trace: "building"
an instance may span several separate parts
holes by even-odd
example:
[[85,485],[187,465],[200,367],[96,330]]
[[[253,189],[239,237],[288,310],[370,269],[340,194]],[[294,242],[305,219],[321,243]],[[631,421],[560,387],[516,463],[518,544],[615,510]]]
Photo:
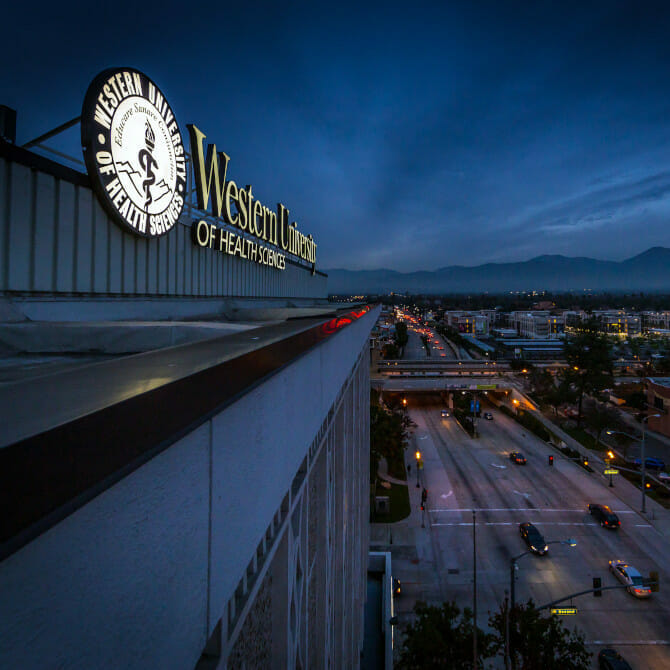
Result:
[[[645,384],[650,416],[648,420],[649,429],[670,437],[670,378],[660,377],[645,379]],[[654,416],[654,414],[659,414],[662,416]]]
[[564,331],[564,321],[562,316],[553,315],[548,311],[516,311],[510,313],[509,320],[511,327],[515,329],[518,335],[523,338],[532,339],[552,339],[561,336]]
[[[369,336],[379,308],[327,304],[327,277],[316,269],[316,243],[289,221],[286,207],[272,212],[224,176],[214,192],[204,193],[202,134],[191,126],[190,162],[184,163],[180,132],[164,96],[145,75],[132,69],[100,73],[87,93],[81,118],[87,174],[0,139],[0,347],[5,361],[0,426],[0,668],[356,668],[361,658],[368,555],[369,421]],[[124,172],[105,153],[126,105],[124,91],[144,96],[144,106],[151,109],[136,138],[126,136]],[[119,86],[119,105],[113,109],[100,91],[105,82]],[[172,159],[172,171],[151,184],[145,184],[151,165],[160,170]],[[144,151],[143,167],[133,192],[133,161]],[[160,161],[150,158],[162,141]]]
[[625,337],[638,336],[642,334],[642,319],[640,315],[635,313],[627,313],[623,310],[606,310],[604,311],[594,311],[593,315],[598,321],[600,325],[600,331],[604,333],[616,335],[625,338]]
[[485,336],[488,335],[492,321],[492,315],[496,312],[492,310],[487,310],[479,312],[469,312],[458,310],[447,310],[444,315],[443,320],[446,325],[457,330],[460,333],[464,334]]

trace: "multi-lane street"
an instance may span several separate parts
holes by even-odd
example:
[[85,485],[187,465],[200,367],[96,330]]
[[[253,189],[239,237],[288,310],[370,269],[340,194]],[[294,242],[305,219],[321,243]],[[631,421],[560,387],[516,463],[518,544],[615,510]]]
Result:
[[[429,491],[425,531],[432,549],[437,589],[444,600],[454,599],[462,606],[469,606],[472,600],[473,567],[472,510],[476,510],[477,534],[478,623],[485,626],[489,612],[498,608],[510,586],[510,559],[528,549],[519,535],[518,523],[532,521],[550,542],[574,538],[578,545],[550,544],[547,556],[527,555],[519,559],[515,585],[517,603],[532,598],[538,606],[591,587],[593,577],[601,577],[603,586],[613,586],[618,583],[607,567],[610,559],[622,559],[637,567],[644,576],[658,570],[662,589],[645,600],[638,600],[623,589],[604,591],[600,599],[588,594],[575,599],[572,605],[578,608],[578,615],[564,618],[567,625],[580,627],[595,657],[603,646],[615,646],[635,668],[670,668],[670,541],[644,517],[617,497],[618,487],[609,488],[603,476],[589,473],[563,457],[491,405],[481,409],[492,412],[494,420],[476,420],[480,438],[471,440],[451,416],[443,419],[438,396],[419,402],[415,396],[410,403],[410,415],[417,425],[411,449],[420,448],[423,460],[422,483]],[[621,519],[621,529],[614,531],[600,527],[587,511],[588,502],[607,503]],[[508,457],[511,451],[523,451],[528,464],[516,465]],[[548,466],[548,455],[554,454],[554,466]]]

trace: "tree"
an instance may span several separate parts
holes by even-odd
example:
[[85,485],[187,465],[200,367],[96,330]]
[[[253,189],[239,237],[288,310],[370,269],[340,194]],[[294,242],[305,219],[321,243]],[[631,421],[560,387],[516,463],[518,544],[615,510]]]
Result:
[[548,403],[553,409],[555,414],[557,414],[557,407],[563,403],[572,402],[575,398],[575,393],[571,387],[569,376],[564,373],[558,375],[557,384],[554,384],[548,391],[544,397],[544,401]]
[[392,343],[388,343],[383,346],[381,352],[383,359],[398,359],[400,356],[400,352],[396,344]]
[[[583,633],[566,629],[560,619],[556,615],[544,616],[536,607],[531,599],[525,604],[516,604],[510,615],[509,631],[510,637],[510,655],[512,666],[524,670],[586,670],[591,667],[590,661],[591,653],[586,650]],[[507,611],[505,602],[498,611],[489,618],[489,625],[495,632],[494,647],[498,654],[505,655],[505,636]]]
[[624,430],[627,424],[623,422],[617,410],[601,402],[592,399],[585,402],[583,419],[587,426],[595,433],[596,439],[596,446],[600,445],[600,439],[603,432],[608,429],[617,430]]
[[370,473],[371,483],[375,480],[379,461],[383,456],[389,464],[389,468],[396,471],[402,469],[401,465],[404,461],[404,451],[408,435],[407,430],[413,424],[405,410],[397,408],[386,408],[381,406],[378,401],[377,392],[373,390],[370,395]]
[[606,336],[598,332],[598,320],[591,319],[583,324],[581,332],[565,342],[564,349],[565,357],[570,367],[567,373],[568,379],[575,389],[578,402],[578,411],[577,424],[581,426],[583,398],[585,394],[591,394],[599,392],[613,383],[611,354]]
[[[444,602],[441,607],[427,605],[422,602],[417,602],[414,608],[416,618],[404,631],[404,638],[399,661],[394,667],[403,670],[461,669],[473,669],[473,621],[471,609],[465,608],[462,613],[454,602]],[[494,652],[494,637],[477,627],[478,653],[478,667],[484,659],[491,657]]]
[[397,346],[402,350],[408,341],[408,332],[406,323],[400,322],[395,323],[395,342]]

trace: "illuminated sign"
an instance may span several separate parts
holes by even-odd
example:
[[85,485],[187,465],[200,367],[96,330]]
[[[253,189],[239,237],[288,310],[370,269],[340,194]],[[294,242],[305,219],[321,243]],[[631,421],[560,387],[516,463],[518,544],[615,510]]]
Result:
[[81,119],[81,138],[86,166],[94,188],[103,206],[112,219],[123,228],[139,236],[153,238],[166,234],[174,227],[182,211],[186,194],[186,167],[183,140],[172,110],[159,88],[146,75],[132,68],[116,68],[103,71],[90,84],[84,100]]
[[[216,145],[209,144],[205,153],[204,141],[206,137],[195,125],[188,125],[198,208],[209,212],[215,217],[258,239],[258,244],[239,233],[226,232],[216,226],[205,235],[206,221],[200,221],[197,225],[201,232],[194,232],[194,242],[202,247],[207,246],[229,254],[245,257],[242,252],[249,251],[249,260],[253,260],[282,269],[285,265],[285,254],[289,253],[312,264],[312,272],[315,271],[317,245],[311,235],[305,235],[298,230],[296,221],[289,223],[289,210],[280,202],[274,212],[254,196],[252,186],[240,187],[232,180],[226,180],[230,158],[226,153],[217,151]],[[277,252],[266,248],[262,242],[275,247]]]
[[568,607],[564,608],[551,608],[551,614],[554,615],[564,616],[571,615],[575,615],[578,613],[578,609],[574,607]]
[[605,469],[604,472],[605,475],[615,475],[619,474],[619,470],[617,469]]

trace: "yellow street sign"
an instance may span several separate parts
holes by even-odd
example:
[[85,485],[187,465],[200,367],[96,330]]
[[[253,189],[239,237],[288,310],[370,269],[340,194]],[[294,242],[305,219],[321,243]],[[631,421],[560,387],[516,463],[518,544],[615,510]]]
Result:
[[605,475],[615,475],[619,474],[619,470],[615,469],[605,469],[604,472]]
[[578,609],[574,607],[568,607],[564,608],[551,608],[551,615],[555,614],[560,616],[567,615],[575,615],[578,613]]

